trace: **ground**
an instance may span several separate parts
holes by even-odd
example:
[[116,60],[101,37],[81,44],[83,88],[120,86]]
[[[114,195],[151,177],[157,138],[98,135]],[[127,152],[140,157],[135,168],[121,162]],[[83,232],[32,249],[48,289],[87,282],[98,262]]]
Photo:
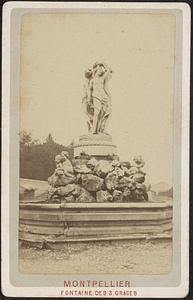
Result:
[[68,274],[100,274],[104,273],[135,274],[139,275],[144,274],[148,275],[152,274],[165,274],[171,272],[172,254],[172,244],[170,240],[150,241],[141,241],[114,241],[108,242],[78,243],[68,244],[64,245],[62,249],[58,250],[39,249],[26,247],[21,247],[19,253],[19,268],[21,273]]

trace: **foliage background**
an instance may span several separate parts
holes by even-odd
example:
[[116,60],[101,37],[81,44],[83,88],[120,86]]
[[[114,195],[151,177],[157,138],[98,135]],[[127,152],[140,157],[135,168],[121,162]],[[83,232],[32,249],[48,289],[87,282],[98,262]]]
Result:
[[33,179],[40,180],[47,180],[50,175],[54,172],[55,166],[54,159],[57,154],[64,150],[68,151],[71,160],[73,156],[73,141],[69,146],[65,146],[61,144],[56,143],[53,138],[51,134],[48,135],[45,142],[41,143],[37,140],[33,139],[32,134],[25,131],[20,132],[20,177],[23,178]]

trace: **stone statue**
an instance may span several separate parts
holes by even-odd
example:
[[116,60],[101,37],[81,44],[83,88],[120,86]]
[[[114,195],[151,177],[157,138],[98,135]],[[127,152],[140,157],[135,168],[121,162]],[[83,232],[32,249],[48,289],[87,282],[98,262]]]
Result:
[[69,159],[69,155],[67,151],[62,151],[61,154],[61,162],[63,171],[65,176],[70,177],[74,177],[74,172],[72,164]]
[[111,98],[110,94],[108,90],[108,82],[112,74],[114,72],[103,63],[96,62],[92,68],[93,69],[88,69],[85,73],[85,94],[83,98],[83,108],[85,113],[87,117],[87,121],[89,133],[94,134],[104,133],[107,134],[105,130],[107,125],[107,122],[111,114]]
[[69,159],[69,155],[67,151],[62,151],[61,154],[55,156],[55,160],[56,168],[54,172],[48,179],[49,186],[50,184],[52,188],[50,189],[49,194],[52,195],[53,191],[55,194],[55,190],[51,189],[54,188],[54,189],[58,187],[67,185],[73,183],[74,183],[75,178],[74,174],[74,170],[71,162]]

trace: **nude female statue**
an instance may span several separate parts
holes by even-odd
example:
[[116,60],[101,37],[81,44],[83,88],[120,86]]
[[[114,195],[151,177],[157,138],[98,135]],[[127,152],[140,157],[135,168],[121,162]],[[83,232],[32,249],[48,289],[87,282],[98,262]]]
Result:
[[110,78],[112,74],[112,70],[108,68],[102,63],[95,63],[92,69],[93,70],[89,69],[85,74],[86,79],[85,86],[85,96],[83,99],[83,105],[85,112],[87,116],[87,121],[89,132],[93,134],[106,133],[105,130],[107,121],[111,113],[111,98],[108,89],[107,85]]

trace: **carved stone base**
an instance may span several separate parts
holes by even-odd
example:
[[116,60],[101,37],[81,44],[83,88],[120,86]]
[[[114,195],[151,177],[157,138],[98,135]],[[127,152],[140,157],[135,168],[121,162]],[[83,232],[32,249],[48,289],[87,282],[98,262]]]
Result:
[[97,157],[101,157],[117,155],[117,146],[112,143],[112,139],[110,135],[106,134],[91,134],[87,135],[84,135],[79,138],[79,142],[78,144],[74,146],[74,156],[75,158],[85,154],[91,156]]

